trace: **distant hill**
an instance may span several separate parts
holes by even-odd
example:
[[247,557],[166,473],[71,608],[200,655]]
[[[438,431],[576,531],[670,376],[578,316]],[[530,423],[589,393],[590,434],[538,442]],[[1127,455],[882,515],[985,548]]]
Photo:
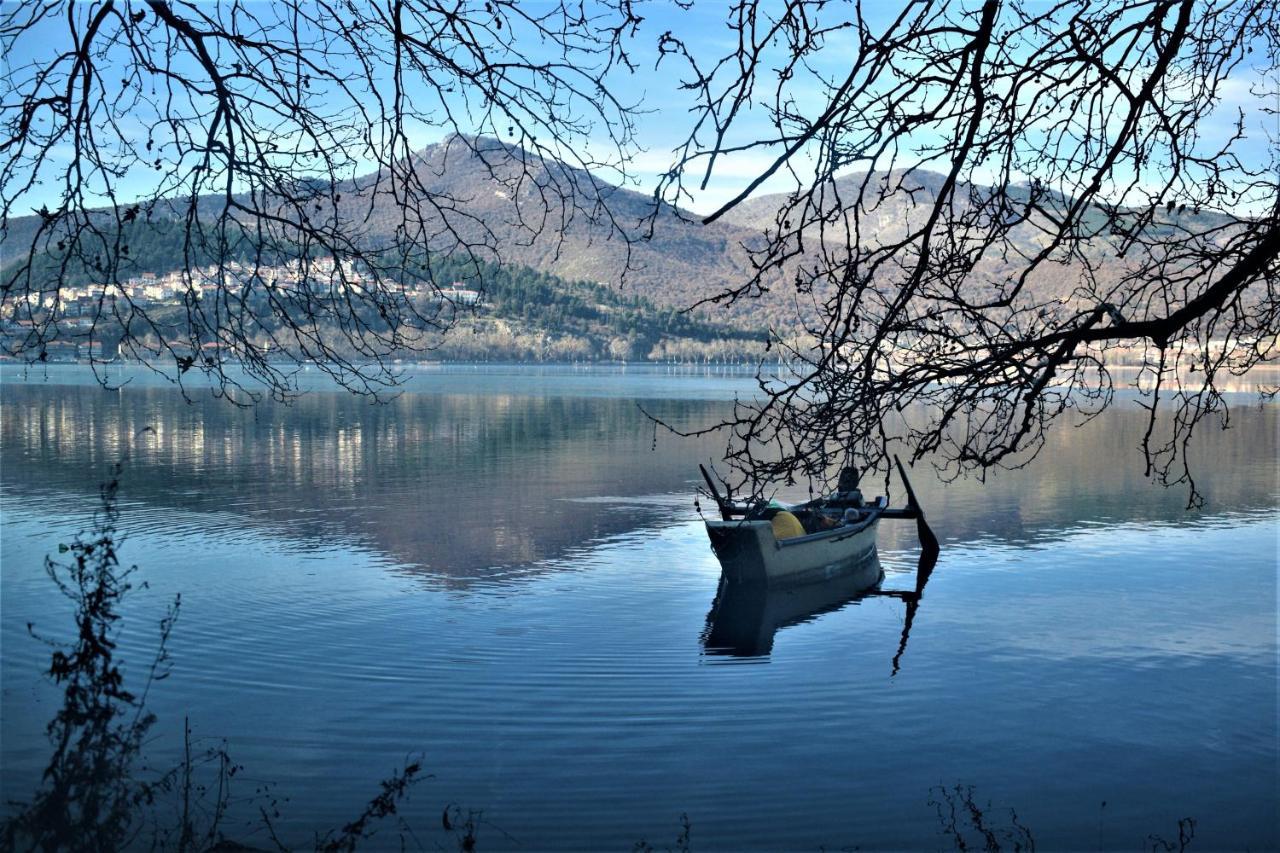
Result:
[[[853,220],[851,211],[862,185],[867,185],[867,198],[875,203],[874,208],[861,211],[860,232],[867,241],[890,241],[901,239],[910,227],[920,227],[945,186],[943,174],[918,169],[889,173],[856,172],[836,178],[823,192],[830,224],[828,233],[843,237],[840,212],[850,224]],[[1113,242],[1100,240],[1075,246],[1080,255],[1069,257],[1060,252],[1029,279],[1027,292],[1032,298],[1067,300],[1077,297],[1084,269],[1081,256],[1089,261],[1093,279],[1101,284],[1117,281],[1126,269],[1126,259],[1117,256]],[[1014,225],[1007,234],[1011,248],[1023,255],[1004,262],[991,252],[979,263],[969,284],[975,291],[1020,273],[1024,259],[1035,256],[1049,244],[1053,226],[1036,215],[1029,221]],[[726,213],[721,220],[757,235],[778,230],[778,217],[789,201],[785,192],[751,197]],[[1176,237],[1179,233],[1202,232],[1226,226],[1235,220],[1219,213],[1159,208],[1153,212],[1153,221],[1145,231],[1150,236]],[[996,191],[988,186],[962,184],[956,189],[953,217],[974,210],[969,199],[991,199]],[[1000,190],[1016,210],[1024,208],[1032,193],[1028,185],[1013,185]],[[1096,206],[1085,209],[1082,216],[1085,232],[1102,229],[1108,224],[1104,212]],[[1045,196],[1059,210],[1067,208],[1071,200],[1055,192]],[[876,191],[878,182],[905,188],[881,199]],[[816,226],[806,230],[812,246],[819,244]],[[1120,210],[1119,221],[1137,216],[1135,210]]]
[[[694,214],[682,213],[641,193],[601,183],[586,173],[561,164],[546,164],[496,140],[481,138],[463,144],[456,136],[416,152],[415,171],[428,189],[456,198],[498,236],[502,262],[523,265],[567,279],[617,284],[661,306],[683,308],[739,282],[749,266],[742,244],[759,237],[755,230],[727,223],[702,225]],[[564,174],[582,187],[597,187],[618,227],[637,238],[629,244],[600,219],[594,222],[580,214],[562,222],[558,204],[542,202],[540,186],[555,180],[565,184]],[[376,199],[372,221],[390,229],[398,219],[397,211],[387,209],[393,199]],[[546,214],[548,226],[534,238],[516,223],[518,214],[527,220]],[[510,193],[519,160],[524,174],[518,197]],[[481,229],[464,225],[463,237],[479,239]],[[589,211],[596,202],[583,194],[576,201]],[[654,226],[652,239],[639,239],[651,218]],[[367,204],[367,196],[352,201],[353,209]],[[546,174],[553,168],[559,175]]]
[[[632,269],[624,279],[624,287],[661,306],[683,308],[745,282],[752,268],[746,247],[763,245],[766,232],[776,229],[778,213],[786,202],[787,194],[769,194],[748,199],[714,223],[703,225],[697,215],[659,204],[645,194],[597,183],[619,225],[630,228],[653,217],[652,238],[631,244]],[[627,246],[604,226],[578,217],[563,228],[552,228],[529,242],[512,223],[517,206],[529,205],[535,194],[529,182],[521,199],[509,198],[504,185],[489,174],[487,162],[501,174],[503,162],[526,155],[494,139],[476,139],[469,146],[452,139],[420,150],[417,169],[432,188],[468,200],[468,208],[501,234],[504,260],[563,277],[609,283],[619,282],[627,256]],[[890,195],[863,216],[863,233],[868,240],[893,240],[923,221],[944,185],[944,175],[920,169],[888,175],[855,173],[837,179],[828,198],[848,207],[860,183],[901,179],[908,190]],[[767,282],[772,291],[759,299],[746,300],[726,310],[712,305],[704,313],[730,323],[793,329],[806,301],[796,301],[790,279],[795,262]],[[1029,283],[1029,296],[1069,300],[1076,294],[1083,270],[1078,258],[1061,257],[1039,269]],[[1127,265],[1110,244],[1100,241],[1083,249],[1099,284],[1119,280]],[[1230,221],[1225,215],[1157,210],[1155,230],[1188,227],[1196,231]],[[987,257],[979,266],[971,284],[976,292],[1018,273],[1022,259]],[[1010,235],[1013,247],[1029,257],[1049,243],[1045,230],[1035,221],[1015,226]],[[991,187],[962,185],[956,195],[961,211],[970,195],[981,200],[995,192]],[[1028,186],[1014,186],[1002,190],[1016,205],[1030,193]],[[1086,226],[1102,225],[1102,211],[1092,208],[1085,213]],[[547,168],[570,170],[561,164],[548,164],[528,160],[531,174]],[[576,179],[589,186],[592,177],[575,171]],[[1066,206],[1068,200],[1057,195],[1056,206]]]
[[[729,224],[704,225],[664,204],[656,208],[655,238],[627,243],[608,227],[579,214],[565,221],[555,206],[544,204],[538,196],[552,169],[571,176],[583,186],[598,185],[619,228],[637,236],[655,210],[653,199],[640,193],[599,183],[587,174],[560,164],[547,164],[535,158],[527,161],[518,197],[512,198],[510,180],[516,173],[516,159],[526,157],[520,150],[488,138],[466,140],[453,137],[414,153],[414,172],[428,190],[453,198],[466,215],[452,218],[448,224],[464,240],[481,242],[482,225],[493,233],[492,242],[501,248],[500,263],[527,267],[565,279],[618,285],[659,306],[684,308],[701,297],[712,295],[740,280],[748,262],[739,244],[754,237],[752,231]],[[341,212],[375,242],[391,233],[403,222],[398,200],[377,183],[377,175],[370,174],[341,185]],[[9,220],[0,249],[0,263],[6,266],[29,245],[40,220],[36,214]],[[537,221],[539,214],[547,216],[547,227],[535,237],[516,223],[518,216]],[[141,271],[163,273],[154,257],[129,265]],[[166,211],[157,206],[152,217],[156,231],[168,230]],[[443,252],[455,247],[449,238],[439,236],[431,247]],[[432,210],[417,211],[429,226],[442,224]],[[212,213],[220,201],[211,197],[199,200]],[[576,201],[588,210],[596,201],[584,194]]]
[[[636,297],[655,309],[682,309],[745,281],[751,267],[745,246],[760,245],[765,231],[773,229],[786,195],[765,195],[748,199],[715,223],[703,225],[695,215],[682,212],[640,193],[604,184],[582,171],[532,158],[520,149],[492,139],[452,137],[414,153],[413,170],[426,188],[454,199],[465,215],[451,218],[452,237],[441,226],[430,247],[441,253],[456,247],[457,240],[479,241],[487,228],[501,256],[490,259],[513,268],[528,268],[566,282],[590,282],[622,287],[627,298]],[[893,195],[864,217],[864,232],[872,239],[893,238],[922,217],[942,187],[943,176],[918,169],[905,177],[914,192]],[[377,189],[377,175],[368,175],[343,185],[341,212],[373,241],[384,239],[403,223],[405,214],[395,196]],[[768,295],[724,309],[714,306],[701,310],[701,317],[737,328],[795,328],[799,308],[781,274]],[[652,221],[652,237],[628,243],[599,218],[578,212],[566,218],[555,203],[547,204],[539,192],[544,185],[567,176],[580,187],[594,187],[606,198],[615,225],[639,238],[641,228]],[[156,221],[147,226],[159,236],[134,238],[133,268],[162,274],[179,262],[180,254],[173,246],[174,224],[164,222],[164,211],[156,211]],[[1045,268],[1030,285],[1039,296],[1069,298],[1078,282],[1078,269],[1069,263]],[[30,215],[9,221],[0,258],[10,260],[17,249],[28,244],[39,218]],[[1091,258],[1102,281],[1119,277],[1124,264],[1099,246]],[[1016,267],[994,260],[983,264],[972,285],[976,288],[1011,275]],[[1047,239],[1038,228],[1023,224],[1013,231],[1014,244],[1029,253]],[[868,178],[864,172],[837,179],[832,198],[852,199],[857,184]],[[518,224],[518,218],[535,219],[546,216],[546,226],[535,236]],[[414,211],[428,227],[445,225],[435,211]],[[1169,214],[1169,226],[1193,218],[1214,219],[1213,214]],[[588,212],[595,201],[588,192],[575,199]],[[217,202],[211,198],[200,201],[211,210]],[[991,191],[977,186],[978,196]]]

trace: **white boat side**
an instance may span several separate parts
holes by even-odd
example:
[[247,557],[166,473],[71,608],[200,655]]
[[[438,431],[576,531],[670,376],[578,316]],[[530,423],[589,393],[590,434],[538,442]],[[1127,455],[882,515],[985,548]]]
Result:
[[856,523],[799,537],[777,540],[769,520],[706,520],[709,538],[723,569],[725,579],[731,583],[785,585],[818,582],[842,575],[865,575],[865,588],[869,589],[880,581],[881,572],[876,553],[876,538],[882,504],[877,504],[870,516]]

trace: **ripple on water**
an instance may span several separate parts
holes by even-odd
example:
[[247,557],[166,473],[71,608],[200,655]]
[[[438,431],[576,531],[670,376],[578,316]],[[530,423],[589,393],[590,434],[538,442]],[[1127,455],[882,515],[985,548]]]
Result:
[[[936,847],[930,786],[962,781],[1021,815],[1045,846],[1070,846],[1101,799],[1125,805],[1109,841],[1168,830],[1167,811],[1202,816],[1208,846],[1274,848],[1276,479],[1253,462],[1275,446],[1275,416],[1243,413],[1213,478],[1218,509],[1188,518],[1183,496],[1128,483],[1132,428],[1122,415],[1053,441],[1038,472],[945,487],[912,475],[945,547],[916,614],[898,674],[892,675],[906,616],[903,602],[885,597],[842,602],[776,627],[767,654],[739,657],[710,654],[704,641],[719,571],[691,505],[697,466],[711,446],[650,448],[651,430],[628,399],[553,397],[543,388],[535,395],[420,395],[372,412],[329,397],[254,416],[185,409],[164,398],[122,394],[111,404],[60,390],[4,407],[3,512],[3,759],[8,779],[38,778],[43,726],[57,693],[38,677],[48,651],[26,637],[25,620],[56,628],[61,622],[39,558],[90,521],[94,487],[83,478],[115,453],[114,445],[40,436],[33,417],[52,401],[103,436],[114,423],[169,421],[158,451],[137,456],[124,488],[125,560],[140,566],[119,652],[130,667],[148,662],[165,605],[180,591],[183,612],[172,639],[173,675],[153,692],[158,751],[177,748],[172,722],[190,716],[200,735],[228,738],[235,758],[292,800],[279,828],[298,843],[358,805],[405,755],[424,752],[429,772],[414,826],[436,826],[442,801],[481,808],[526,848],[617,849],[674,835],[682,811],[693,819],[695,845],[713,848]],[[888,589],[912,589],[917,549],[913,524],[884,528],[879,551]],[[667,400],[673,414],[690,426],[723,410],[701,401]]]

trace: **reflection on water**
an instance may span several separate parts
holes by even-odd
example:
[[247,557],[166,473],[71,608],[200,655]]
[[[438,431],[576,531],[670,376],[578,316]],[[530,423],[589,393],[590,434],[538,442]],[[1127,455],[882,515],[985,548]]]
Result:
[[[239,410],[207,397],[188,405],[171,388],[151,387],[109,393],[91,385],[6,384],[0,432],[6,487],[77,503],[94,488],[93,471],[103,471],[144,427],[153,431],[134,442],[128,499],[148,504],[158,525],[164,509],[227,515],[200,519],[202,533],[236,535],[247,523],[306,544],[356,541],[390,555],[397,561],[458,584],[561,555],[580,544],[671,519],[691,506],[697,463],[717,455],[719,439],[681,440],[654,431],[631,397],[527,395],[516,381],[484,394],[406,394],[386,405],[371,405],[343,394],[315,393],[294,403]],[[944,540],[989,539],[1030,544],[1079,525],[1130,521],[1188,523],[1184,491],[1151,485],[1134,454],[1144,427],[1140,410],[1116,408],[1082,428],[1058,430],[1035,467],[996,475],[986,484],[969,478],[945,487],[923,471],[914,474],[921,500]],[[1251,409],[1244,405],[1229,431],[1202,432],[1192,452],[1212,514],[1271,507],[1276,488],[1272,467],[1258,462],[1277,458],[1277,408]],[[645,408],[674,425],[690,429],[712,423],[729,410],[723,400],[654,399]],[[903,550],[916,545],[910,525],[882,525],[881,542]]]
[[[880,582],[868,590],[863,580],[866,574],[862,569],[830,578],[824,582],[788,588],[767,587],[763,585],[731,583],[723,574],[702,635],[703,650],[710,656],[726,655],[741,658],[767,658],[772,650],[776,633],[781,629],[810,622],[823,615],[872,598],[898,599],[904,606],[904,617],[900,639],[892,659],[892,676],[898,673],[924,592],[940,554],[935,542],[922,545],[911,588],[883,589],[884,571],[880,570]],[[876,569],[880,569],[878,556],[872,556]]]
[[[611,502],[603,498],[669,491],[689,478],[689,459],[714,453],[715,442],[679,446],[665,438],[657,447],[633,400],[518,395],[405,395],[386,405],[369,405],[345,395],[316,393],[289,406],[269,405],[243,411],[210,399],[188,406],[170,390],[157,387],[111,394],[93,386],[6,386],[2,440],[7,486],[80,496],[95,485],[85,476],[117,459],[134,436],[127,497],[153,508],[232,514],[204,530],[236,535],[242,524],[256,525],[301,542],[357,541],[392,555],[399,562],[457,582],[554,557],[577,545],[672,516],[671,501]],[[724,409],[719,403],[655,400],[654,412],[683,425],[702,426]]]
[[706,654],[739,657],[768,657],[773,647],[775,634],[781,629],[811,621],[826,613],[837,611],[876,594],[876,590],[867,590],[859,575],[847,574],[823,583],[781,589],[755,585],[729,583],[722,579],[709,614],[702,640]]
[[[1183,493],[1147,484],[1137,457],[1142,411],[1120,406],[1082,428],[1057,430],[1034,467],[944,486],[919,467],[910,474],[943,549],[921,600],[914,525],[882,524],[879,551],[886,578],[876,595],[856,597],[834,586],[753,598],[716,592],[720,570],[692,504],[699,463],[715,456],[719,444],[655,437],[634,401],[686,427],[715,421],[749,381],[637,371],[420,375],[413,391],[382,407],[322,391],[285,406],[238,410],[142,382],[113,394],[89,385],[4,382],[0,422],[2,725],[0,755],[6,800],[30,792],[45,761],[52,687],[38,677],[48,651],[27,637],[28,620],[45,630],[62,623],[40,559],[86,523],[100,475],[142,427],[123,486],[124,561],[141,567],[121,651],[126,662],[147,661],[164,604],[181,591],[184,611],[171,642],[175,671],[152,695],[162,726],[189,716],[199,735],[228,739],[235,760],[291,798],[277,830],[299,846],[411,753],[423,752],[432,779],[414,799],[417,827],[437,826],[445,802],[477,807],[527,849],[627,849],[690,814],[697,849],[935,848],[944,845],[926,798],[937,784],[974,783],[983,796],[1012,805],[1043,847],[1078,847],[1080,825],[1107,799],[1106,823],[1089,834],[1091,847],[1126,848],[1192,814],[1205,848],[1277,847],[1276,571],[1277,410],[1237,402],[1230,431],[1201,434],[1192,452],[1209,507],[1188,514]],[[159,734],[153,748],[176,754],[182,741]],[[515,847],[495,830],[480,847]]]

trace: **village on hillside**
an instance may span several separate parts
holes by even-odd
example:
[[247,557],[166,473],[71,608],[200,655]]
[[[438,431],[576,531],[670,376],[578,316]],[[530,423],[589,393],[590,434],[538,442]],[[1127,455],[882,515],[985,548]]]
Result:
[[[219,268],[216,264],[164,272],[142,272],[115,285],[100,283],[68,284],[27,294],[25,310],[12,312],[0,325],[0,339],[4,353],[0,359],[15,360],[9,353],[22,349],[22,342],[37,325],[55,325],[62,337],[44,343],[42,362],[109,361],[119,356],[117,343],[104,340],[100,318],[125,316],[125,304],[162,309],[198,304],[220,292],[233,294],[239,291],[261,301],[263,283],[287,298],[304,295],[304,286],[311,298],[340,293],[343,288],[360,290],[368,277],[354,263],[329,257],[311,260],[307,265],[297,259],[271,267],[231,261]],[[398,286],[404,299],[413,305],[442,304],[473,307],[483,304],[482,293],[459,282],[439,286],[423,282]],[[173,350],[187,348],[185,342],[167,342]]]

